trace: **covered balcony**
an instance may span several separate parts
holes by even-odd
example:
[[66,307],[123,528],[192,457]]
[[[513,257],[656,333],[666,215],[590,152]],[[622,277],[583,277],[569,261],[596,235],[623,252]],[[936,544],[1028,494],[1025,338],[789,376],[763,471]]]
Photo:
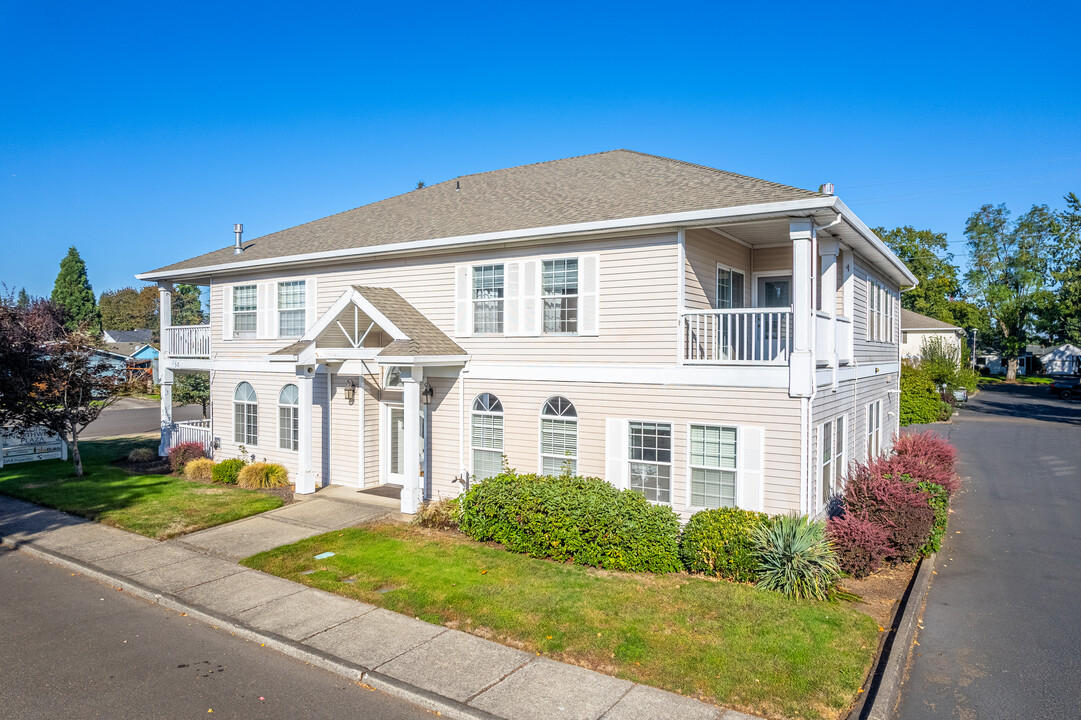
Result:
[[174,358],[210,358],[211,332],[209,325],[185,325],[183,326],[168,326],[164,328],[164,346],[167,350],[168,356]]

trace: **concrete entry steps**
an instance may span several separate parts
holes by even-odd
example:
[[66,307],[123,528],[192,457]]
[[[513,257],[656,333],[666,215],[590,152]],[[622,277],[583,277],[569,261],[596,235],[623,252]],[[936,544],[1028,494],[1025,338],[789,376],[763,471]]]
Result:
[[[64,565],[103,582],[349,678],[403,698],[448,717],[517,720],[564,718],[571,720],[751,720],[751,716],[526,653],[472,635],[425,622],[245,568],[191,542],[157,541],[0,496],[0,541]],[[264,528],[242,528],[262,516],[218,528],[241,527],[253,545],[270,540]],[[301,529],[298,524],[278,519],[279,526]],[[219,533],[207,545],[231,539]]]

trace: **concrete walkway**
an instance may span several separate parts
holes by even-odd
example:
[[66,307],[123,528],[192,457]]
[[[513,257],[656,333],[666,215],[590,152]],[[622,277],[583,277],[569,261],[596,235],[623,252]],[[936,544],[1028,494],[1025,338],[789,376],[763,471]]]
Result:
[[[465,633],[434,625],[239,566],[232,557],[237,553],[262,550],[325,531],[346,520],[347,510],[314,503],[351,504],[320,495],[262,516],[193,534],[180,541],[160,542],[0,495],[0,538],[5,543],[49,559],[101,581],[316,665],[454,718],[606,720],[734,720],[751,717],[688,698],[535,656]],[[366,502],[354,505],[373,513],[368,519],[387,515]],[[337,520],[320,515],[328,510]]]

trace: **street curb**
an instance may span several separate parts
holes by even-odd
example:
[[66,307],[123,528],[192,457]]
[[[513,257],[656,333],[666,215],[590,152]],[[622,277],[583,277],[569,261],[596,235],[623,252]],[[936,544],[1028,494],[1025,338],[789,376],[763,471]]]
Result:
[[924,604],[930,583],[937,554],[930,554],[922,560],[915,579],[901,612],[902,616],[891,641],[890,651],[876,689],[870,711],[862,715],[866,720],[889,720],[898,701],[904,673],[914,642],[919,618],[922,614]]
[[324,669],[374,690],[378,690],[455,720],[505,720],[500,717],[359,665],[344,660],[276,634],[259,630],[204,607],[184,601],[174,595],[157,591],[129,579],[101,570],[58,551],[38,547],[29,542],[21,542],[0,536],[0,544],[42,559],[61,565],[104,584],[116,587],[132,595],[195,619],[309,664]]

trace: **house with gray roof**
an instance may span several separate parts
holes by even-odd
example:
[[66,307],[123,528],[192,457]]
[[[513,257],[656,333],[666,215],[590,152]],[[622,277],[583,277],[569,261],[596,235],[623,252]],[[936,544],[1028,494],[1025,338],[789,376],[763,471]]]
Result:
[[955,352],[960,363],[966,330],[949,323],[903,308],[900,312],[901,328],[901,358],[917,362],[921,359],[925,343],[929,341],[940,341]]
[[[667,158],[619,149],[456,178],[251,240],[237,232],[235,244],[138,275],[159,285],[161,296],[162,452],[194,431],[171,420],[171,383],[177,373],[212,371],[211,427],[203,429],[219,458],[248,454],[285,465],[301,494],[332,484],[400,496],[402,512],[412,513],[424,499],[452,496],[509,465],[521,471],[598,476],[687,515],[701,508],[735,506],[769,512],[821,513],[849,462],[885,451],[897,429],[901,323],[899,293],[917,279],[833,192],[806,190]],[[172,326],[168,311],[174,283],[209,285],[211,313],[206,326]]]

